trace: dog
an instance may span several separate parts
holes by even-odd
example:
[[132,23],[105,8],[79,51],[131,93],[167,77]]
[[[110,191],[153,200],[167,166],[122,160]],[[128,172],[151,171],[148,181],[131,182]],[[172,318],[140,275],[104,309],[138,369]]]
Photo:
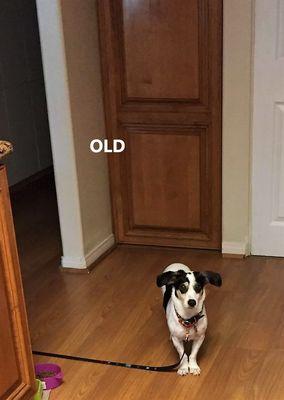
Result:
[[[180,263],[173,263],[164,269],[163,273],[157,277],[157,286],[162,288],[163,298],[163,304],[166,314],[167,322],[170,333],[170,337],[181,359],[177,373],[182,376],[188,374],[199,375],[201,371],[197,363],[197,354],[204,340],[207,327],[207,316],[204,302],[206,296],[205,289],[205,285],[209,283],[219,287],[223,284],[220,274],[210,271],[201,272],[197,271],[193,271],[185,265]],[[184,343],[192,341],[191,351],[189,357],[185,352]]]

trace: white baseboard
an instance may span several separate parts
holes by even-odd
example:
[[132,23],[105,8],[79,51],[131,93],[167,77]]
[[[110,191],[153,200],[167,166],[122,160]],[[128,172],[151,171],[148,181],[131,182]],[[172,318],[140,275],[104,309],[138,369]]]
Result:
[[247,240],[243,242],[222,242],[222,253],[225,254],[232,254],[248,256],[250,253],[250,249],[248,241]]
[[64,268],[87,269],[86,262],[85,257],[69,256],[62,256],[61,259],[61,266]]
[[102,255],[114,245],[115,241],[114,235],[110,233],[110,235],[98,244],[90,251],[84,256],[61,256],[61,267],[65,268],[86,269],[93,263]]
[[102,255],[114,245],[115,241],[114,235],[112,234],[111,234],[96,246],[87,254],[85,258],[86,262],[86,266],[88,267],[94,262]]

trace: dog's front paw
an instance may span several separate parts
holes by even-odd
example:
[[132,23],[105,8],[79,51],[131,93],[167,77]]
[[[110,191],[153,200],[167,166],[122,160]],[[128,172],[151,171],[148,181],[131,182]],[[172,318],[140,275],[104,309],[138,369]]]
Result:
[[190,374],[195,375],[200,375],[201,371],[201,370],[197,363],[195,362],[190,362],[189,365],[189,370]]
[[188,367],[189,366],[183,366],[179,368],[177,372],[178,375],[183,376],[188,375],[189,372]]

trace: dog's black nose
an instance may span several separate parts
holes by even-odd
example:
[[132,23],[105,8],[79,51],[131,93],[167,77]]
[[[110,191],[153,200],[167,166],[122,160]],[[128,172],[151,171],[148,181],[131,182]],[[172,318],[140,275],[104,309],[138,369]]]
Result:
[[196,305],[196,301],[194,299],[190,299],[189,301],[188,299],[188,304],[190,307],[194,307]]

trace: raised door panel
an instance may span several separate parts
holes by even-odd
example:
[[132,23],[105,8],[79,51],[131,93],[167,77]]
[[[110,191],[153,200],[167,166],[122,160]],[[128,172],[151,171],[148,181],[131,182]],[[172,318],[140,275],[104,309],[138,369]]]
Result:
[[123,214],[129,216],[124,222],[124,228],[126,236],[138,234],[142,231],[149,237],[161,237],[162,231],[167,232],[167,236],[175,237],[178,232],[185,237],[208,239],[207,233],[210,229],[208,191],[203,187],[211,188],[208,180],[208,147],[206,127],[180,127],[134,126],[123,126],[123,135],[128,151],[124,153],[121,169],[127,171],[127,175],[122,176],[126,180],[122,185],[128,188],[123,194]]
[[272,168],[273,182],[272,219],[271,223],[280,225],[281,223],[284,228],[284,160],[284,102],[282,103],[277,102],[274,106],[274,138],[273,157]]
[[[198,44],[198,0],[190,1],[188,5],[182,0],[163,0],[163,5],[161,2],[149,1],[138,2],[134,0],[123,1],[122,9],[123,17],[123,37],[124,45],[126,98],[131,99],[195,99],[199,99],[199,67]],[[185,80],[180,80],[179,76],[184,76]],[[169,20],[168,16],[172,14],[173,18]],[[137,42],[141,43],[137,47]]]
[[162,0],[142,0],[138,1],[130,0],[112,2],[111,19],[116,21],[113,27],[113,35],[114,53],[120,77],[117,87],[118,101],[125,110],[137,103],[146,107],[155,104],[155,109],[165,108],[172,103],[180,103],[188,106],[202,106],[203,110],[207,110],[208,98],[208,22],[208,0]]
[[[8,294],[6,288],[4,274],[4,269],[2,255],[0,253],[0,328],[0,372],[1,370],[0,379],[0,399],[6,398],[13,390],[19,386],[21,380],[19,364],[17,359],[13,334],[13,329],[9,306],[7,298],[8,298]],[[5,370],[5,374],[1,372]]]
[[5,168],[2,164],[0,167],[0,372],[0,396],[1,400],[19,400],[30,399],[35,391],[35,379],[32,358],[22,286],[13,224]]

